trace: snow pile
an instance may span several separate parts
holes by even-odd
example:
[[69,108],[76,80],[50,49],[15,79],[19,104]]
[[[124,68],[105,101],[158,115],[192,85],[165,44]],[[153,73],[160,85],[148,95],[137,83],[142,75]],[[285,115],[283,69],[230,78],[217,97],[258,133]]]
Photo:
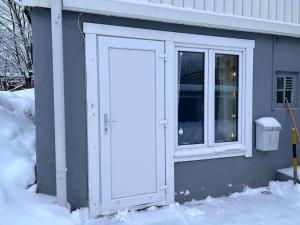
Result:
[[35,127],[33,122],[34,118],[34,109],[33,90],[21,91],[17,94],[6,92],[0,92],[0,147],[1,145],[0,154],[0,186],[17,186],[25,188],[31,185],[35,182],[35,173],[34,169],[35,165]]
[[36,194],[35,175],[35,140],[34,109],[34,92],[32,88],[31,90],[20,91],[11,93],[9,92],[0,92],[0,225],[54,225],[52,224],[66,225],[81,224],[81,222],[75,223],[70,216],[69,210],[55,205],[55,198],[43,195]]

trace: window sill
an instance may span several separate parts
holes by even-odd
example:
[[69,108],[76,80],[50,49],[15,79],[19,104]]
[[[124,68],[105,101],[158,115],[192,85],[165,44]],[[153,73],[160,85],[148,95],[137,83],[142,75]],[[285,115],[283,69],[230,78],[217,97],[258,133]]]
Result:
[[242,156],[246,156],[246,149],[244,145],[240,144],[231,144],[233,145],[216,146],[212,147],[185,149],[176,150],[175,153],[175,162],[191,161],[198,160],[212,159],[221,158],[231,157]]

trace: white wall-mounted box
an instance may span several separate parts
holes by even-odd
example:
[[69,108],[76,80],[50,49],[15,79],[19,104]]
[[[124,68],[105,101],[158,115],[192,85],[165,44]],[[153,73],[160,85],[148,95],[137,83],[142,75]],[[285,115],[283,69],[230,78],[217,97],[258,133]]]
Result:
[[281,128],[281,124],[274,118],[270,117],[264,117],[257,120],[256,121],[256,149],[263,151],[274,151],[278,150],[279,141],[279,137]]

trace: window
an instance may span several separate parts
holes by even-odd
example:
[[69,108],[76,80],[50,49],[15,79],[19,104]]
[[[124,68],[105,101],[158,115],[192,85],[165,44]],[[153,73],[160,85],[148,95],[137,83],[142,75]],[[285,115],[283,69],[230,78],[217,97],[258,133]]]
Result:
[[178,145],[203,144],[204,142],[204,57],[205,57],[203,52],[196,52],[178,51],[178,83],[179,81],[178,89],[179,87],[178,94]]
[[[213,74],[205,74],[205,67],[209,66],[205,64],[205,57],[208,57],[208,53],[187,51],[178,50],[178,146],[210,143],[205,140],[205,133],[208,133],[204,126],[210,122],[205,120],[205,110],[209,114],[214,115],[213,121],[209,124],[214,124],[214,138],[213,143],[238,142],[238,120],[239,114],[238,110],[239,86],[239,53],[225,53],[209,52],[214,58],[213,72],[214,80],[212,80],[205,85],[205,80]],[[209,92],[205,93],[206,89],[214,90],[214,101],[210,101],[205,105],[205,94],[210,100],[213,96],[208,96]],[[214,108],[214,112],[209,110]]]
[[[247,87],[245,76],[246,69],[243,64],[245,61],[245,51],[222,49],[203,49],[178,47],[176,52],[177,56],[177,100],[177,150],[175,154],[179,157],[197,155],[200,160],[204,154],[204,158],[216,158],[220,155],[224,156],[245,155],[246,147],[246,135],[253,131],[251,130],[246,130],[246,124],[252,124],[251,112],[248,118],[246,114],[247,107],[252,110],[252,96],[250,104],[246,104],[247,99],[246,92],[252,94],[252,80]],[[252,75],[247,79],[252,79]],[[250,147],[249,142],[253,140],[247,140]]]
[[239,55],[221,54],[216,54],[215,57],[215,122],[215,142],[219,143],[224,142],[232,142],[238,140],[238,81],[239,74],[238,70],[239,66]]
[[298,78],[298,73],[296,72],[289,72],[277,71],[275,76],[274,83],[274,90],[273,97],[274,107],[277,108],[284,108],[285,106],[285,100],[287,99],[289,103],[290,103],[292,107],[297,107],[296,86],[297,88]]

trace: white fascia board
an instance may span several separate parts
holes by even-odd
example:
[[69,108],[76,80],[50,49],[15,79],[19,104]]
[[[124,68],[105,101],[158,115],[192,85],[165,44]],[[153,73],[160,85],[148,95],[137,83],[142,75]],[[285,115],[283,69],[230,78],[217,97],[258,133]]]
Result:
[[[228,15],[201,11],[192,9],[182,8],[160,4],[127,2],[112,0],[63,0],[63,9],[66,10],[83,12],[97,14],[122,17],[165,22],[172,23],[206,27],[223,29],[245,31],[251,32],[272,34],[297,37],[300,37],[300,25],[296,24],[259,19],[233,15]],[[17,1],[26,2],[31,6],[45,7],[50,6],[50,0],[14,0]]]

